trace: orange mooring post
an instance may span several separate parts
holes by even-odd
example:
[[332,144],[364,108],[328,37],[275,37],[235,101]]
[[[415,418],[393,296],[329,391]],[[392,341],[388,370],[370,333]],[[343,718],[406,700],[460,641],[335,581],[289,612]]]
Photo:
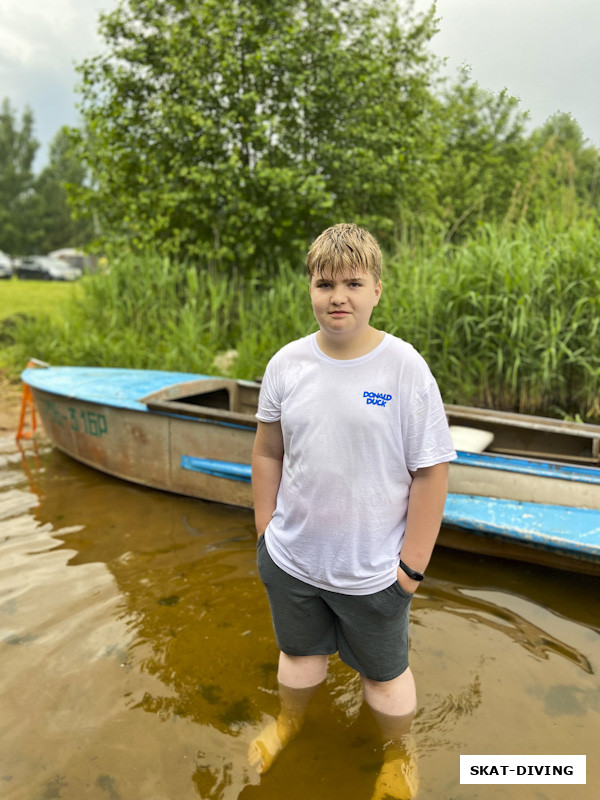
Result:
[[[16,437],[17,440],[26,439],[31,439],[34,435],[37,428],[37,424],[35,406],[30,386],[24,383],[19,425]],[[27,409],[30,409],[31,419],[31,430],[27,432],[24,431]],[[28,362],[27,367],[46,366],[43,362],[33,359]]]
[[[16,437],[17,440],[32,438],[36,430],[37,426],[35,406],[31,389],[27,384],[24,383],[19,425]],[[31,431],[25,432],[24,430],[27,412],[28,407],[31,414]]]

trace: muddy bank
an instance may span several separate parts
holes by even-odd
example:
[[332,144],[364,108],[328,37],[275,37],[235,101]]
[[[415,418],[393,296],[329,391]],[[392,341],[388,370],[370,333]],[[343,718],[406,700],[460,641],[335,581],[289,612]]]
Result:
[[0,432],[16,432],[18,427],[21,406],[22,392],[22,384],[13,380],[9,380],[4,374],[0,373]]

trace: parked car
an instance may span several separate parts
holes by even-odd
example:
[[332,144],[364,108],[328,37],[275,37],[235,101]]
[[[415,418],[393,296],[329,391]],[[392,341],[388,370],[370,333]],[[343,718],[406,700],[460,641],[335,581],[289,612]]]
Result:
[[36,255],[24,257],[15,268],[15,273],[20,279],[72,281],[81,277],[81,270],[68,264],[62,260],[45,256]]
[[0,279],[5,279],[9,278],[13,275],[13,271],[12,262],[9,256],[4,253],[0,251]]
[[96,272],[96,261],[94,257],[75,248],[62,248],[46,254],[50,257],[61,259],[72,266],[80,269],[83,273]]

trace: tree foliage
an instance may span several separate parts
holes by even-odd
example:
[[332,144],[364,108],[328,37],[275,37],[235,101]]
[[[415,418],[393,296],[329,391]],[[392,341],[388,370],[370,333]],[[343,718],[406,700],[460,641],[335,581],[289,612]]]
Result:
[[428,185],[430,157],[425,146],[431,124],[429,83],[434,62],[426,47],[435,27],[430,14],[415,18],[410,1],[401,8],[395,0],[191,0],[123,0],[116,11],[103,17],[101,28],[107,52],[82,64],[82,112],[86,124],[79,143],[95,181],[83,201],[96,210],[105,239],[143,248],[150,244],[179,255],[194,256],[209,264],[270,270],[280,258],[293,256],[324,226],[348,217],[368,225],[383,237],[392,233],[394,223]]
[[596,214],[600,208],[600,151],[587,141],[580,126],[570,114],[559,112],[550,117],[542,126],[534,131],[531,137],[532,155],[531,167],[515,195],[516,199],[515,210],[521,220],[532,222],[549,213],[555,222],[567,223],[582,215]]
[[39,144],[33,135],[34,119],[32,111],[27,107],[19,120],[8,99],[4,99],[0,116],[0,250],[16,256],[49,251],[65,246],[83,246],[91,240],[92,228],[89,216],[74,220],[68,201],[66,186],[75,191],[86,183],[85,167],[73,151],[69,129],[65,127],[58,132],[50,145],[49,162],[39,175],[34,175],[33,164]]
[[457,78],[443,93],[438,123],[441,138],[439,168],[437,175],[438,199],[437,215],[447,241],[456,238],[457,230],[462,239],[483,222],[499,221],[504,218],[509,210],[515,188],[528,172],[533,149],[525,134],[526,115],[519,107],[519,101],[505,90],[496,94],[482,89],[471,79],[469,69],[462,68]]
[[29,228],[33,221],[30,202],[34,184],[34,176],[32,167],[38,145],[33,133],[33,113],[28,107],[23,111],[20,122],[8,99],[4,99],[0,113],[0,250],[10,253],[22,252],[27,242]]
[[106,250],[154,250],[216,269],[270,275],[285,261],[299,262],[310,240],[327,225],[349,218],[370,228],[391,253],[399,241],[439,248],[440,241],[458,244],[489,223],[530,224],[543,218],[563,227],[576,219],[598,214],[600,155],[570,115],[558,113],[531,134],[526,133],[527,114],[507,91],[492,93],[481,89],[464,68],[454,80],[442,79],[428,45],[436,29],[433,13],[417,15],[410,0],[122,0],[117,10],[100,18],[106,51],[80,65],[82,130],[60,130],[51,146],[49,163],[36,178],[31,170],[37,147],[32,112],[26,108],[20,121],[6,99],[0,114],[0,248],[16,254],[89,243],[93,235]]
[[73,150],[72,139],[69,129],[65,126],[59,130],[51,143],[49,153],[49,162],[35,181],[35,192],[32,199],[36,209],[36,224],[34,230],[36,249],[44,253],[63,247],[82,247],[91,240],[93,233],[93,225],[90,213],[84,213],[75,219],[70,206],[67,192],[75,193],[82,190],[87,178],[84,166]]

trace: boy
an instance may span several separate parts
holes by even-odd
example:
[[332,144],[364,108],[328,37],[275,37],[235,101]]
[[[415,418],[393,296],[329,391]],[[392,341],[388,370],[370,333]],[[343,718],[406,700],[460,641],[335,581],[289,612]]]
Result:
[[[328,655],[337,652],[342,660],[360,673],[366,702],[399,742],[416,707],[415,685],[408,663],[408,619],[410,600],[428,563],[440,527],[447,489],[448,462],[456,457],[437,384],[424,361],[410,345],[371,326],[370,317],[381,296],[381,252],[373,236],[355,225],[341,224],[325,230],[314,242],[307,257],[311,302],[320,331],[285,346],[269,361],[261,387],[252,468],[259,572],[266,587],[280,652],[278,678],[282,705],[280,716],[250,746],[250,760],[264,773],[300,725],[308,697],[326,677]],[[408,761],[398,747],[380,775],[375,796],[414,797],[406,772]]]

